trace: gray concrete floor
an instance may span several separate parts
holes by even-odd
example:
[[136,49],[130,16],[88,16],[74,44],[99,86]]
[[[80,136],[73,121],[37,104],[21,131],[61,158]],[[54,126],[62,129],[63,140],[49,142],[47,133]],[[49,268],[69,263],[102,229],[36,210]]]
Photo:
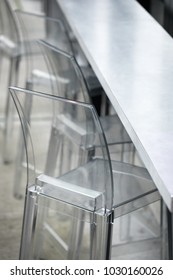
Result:
[[21,199],[20,201],[14,198],[12,190],[13,164],[7,165],[0,164],[0,178],[1,176],[0,183],[0,259],[19,259],[19,254],[20,240],[22,220],[23,210],[23,202]]

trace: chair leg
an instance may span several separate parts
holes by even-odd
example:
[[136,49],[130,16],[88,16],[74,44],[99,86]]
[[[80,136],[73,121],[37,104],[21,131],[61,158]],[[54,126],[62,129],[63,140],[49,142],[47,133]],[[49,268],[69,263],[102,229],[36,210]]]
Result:
[[24,194],[22,190],[21,189],[22,170],[23,169],[22,164],[22,163],[24,159],[25,149],[23,139],[21,134],[23,133],[21,131],[18,145],[18,151],[16,160],[15,165],[15,174],[14,179],[13,192],[14,196],[18,199],[22,199]]
[[130,240],[130,232],[131,220],[131,216],[129,215],[124,215],[122,219],[120,219],[120,233],[119,231],[120,236],[121,237],[119,237],[121,241]]
[[[11,156],[12,152],[10,147],[14,146],[12,145],[12,141],[13,127],[14,117],[14,105],[11,98],[10,94],[8,92],[7,97],[5,113],[5,123],[4,134],[3,153],[3,160],[5,164],[10,163],[11,159]],[[12,86],[12,85],[16,86],[18,82],[19,68],[20,57],[15,57],[11,59],[10,64],[10,71],[8,83],[8,86]]]
[[80,255],[80,252],[84,229],[84,219],[85,213],[82,211],[80,215],[80,220],[76,218],[75,219],[75,215],[77,217],[76,213],[74,208],[74,217],[72,221],[72,229],[70,241],[69,243],[70,245],[68,249],[68,257],[69,261],[71,259],[75,260],[79,259]]
[[[25,144],[23,140],[23,134],[22,129],[19,134],[19,136],[17,154],[15,165],[15,172],[13,190],[14,196],[19,199],[21,199],[22,198],[24,194],[24,190],[20,188],[22,187],[21,181],[22,179],[23,163],[25,156]],[[30,96],[28,95],[25,101],[25,106],[24,104],[25,111],[25,115],[27,116],[28,122],[30,118],[30,114],[32,106],[32,96]],[[25,133],[26,137],[26,142],[28,137],[28,136],[26,131]]]
[[26,195],[26,199],[24,212],[23,223],[22,233],[20,250],[20,254],[19,258],[23,260],[26,259],[31,259],[33,258],[32,253],[33,255],[33,238],[35,231],[35,226],[37,214],[37,202],[36,204],[37,196],[37,192],[35,191],[35,187],[30,187],[32,188],[29,188]]
[[91,254],[90,259],[101,260],[107,260],[111,259],[112,238],[113,228],[114,219],[114,215],[113,212],[112,212],[108,214],[99,213],[95,212],[94,218],[94,222],[91,227],[91,242],[90,240],[91,247],[91,251],[90,249]]
[[[2,71],[3,68],[2,66],[3,62],[3,53],[1,49],[0,50],[0,89],[2,94],[3,90],[3,89],[1,85],[3,85],[2,78],[3,75],[2,74],[3,69]],[[1,114],[0,119],[1,117],[0,122],[0,129],[2,129],[3,131],[4,127],[4,117],[2,112],[2,116]]]
[[167,208],[167,215],[168,231],[168,256],[169,260],[173,260],[173,215]]
[[0,78],[1,80],[2,72],[2,68],[3,54],[1,49],[0,52]]

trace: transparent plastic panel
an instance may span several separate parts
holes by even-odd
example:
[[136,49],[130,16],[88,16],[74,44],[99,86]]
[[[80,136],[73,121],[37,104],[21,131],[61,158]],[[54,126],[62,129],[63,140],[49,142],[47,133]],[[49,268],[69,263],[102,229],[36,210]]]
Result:
[[[112,161],[112,169],[114,181],[114,198],[113,207],[116,208],[121,207],[122,215],[124,210],[130,212],[130,206],[133,211],[135,204],[138,209],[142,204],[142,206],[153,200],[155,201],[161,198],[158,193],[155,185],[146,168],[134,166],[132,165],[114,161]],[[115,209],[115,213],[120,211],[120,209]],[[126,204],[125,206],[123,211],[123,205]]]
[[44,196],[40,195],[38,201],[38,210],[33,243],[33,259],[76,259],[90,259],[91,241],[91,232],[94,222],[92,214],[81,210],[81,209],[76,208],[71,205],[62,203],[62,202],[48,198]]
[[[25,87],[28,89],[32,89],[52,93],[52,88],[50,75],[49,70],[50,70],[47,66],[47,62],[45,56],[37,42],[39,40],[43,39],[51,44],[64,49],[67,51],[71,50],[70,44],[64,28],[61,21],[55,19],[49,18],[42,14],[32,14],[32,13],[19,10],[15,10],[15,14],[18,24],[22,40],[21,39],[20,53],[24,55],[23,59],[25,65],[26,79],[25,79],[28,83]],[[41,89],[34,86],[42,85]]]
[[[56,1],[50,4],[50,1],[46,0],[45,2],[46,4],[45,6],[47,15],[53,18],[57,18],[61,20],[70,39],[71,45],[73,50],[73,54],[74,54],[80,66],[82,66],[88,69],[89,71],[88,62],[82,50],[72,31],[70,26],[60,7],[58,2]],[[91,75],[91,72],[90,73]]]
[[39,41],[38,43],[43,52],[47,56],[48,68],[50,72],[50,77],[52,77],[52,84],[56,85],[54,94],[70,99],[84,102],[91,103],[89,96],[89,91],[86,84],[85,79],[79,66],[75,58],[71,53],[70,49],[65,52],[65,49],[60,46],[56,47],[51,45],[44,41]]
[[[25,205],[25,211],[21,246],[20,255],[20,259],[99,259],[109,259],[111,242],[110,236],[112,216],[112,212],[106,213],[102,210],[96,211],[89,211],[83,207],[78,207],[70,203],[70,204],[61,200],[62,196],[61,195],[56,198],[56,196],[52,197],[48,194],[51,188],[53,193],[57,192],[57,188],[61,188],[62,192],[66,190],[62,181],[56,179],[59,185],[42,184],[42,186],[32,186],[27,189],[27,197]],[[88,190],[91,194],[94,191]],[[48,182],[51,183],[52,179]]]
[[[22,34],[22,37],[24,41],[31,41],[31,42],[38,39],[39,38],[46,38],[46,27],[45,23],[46,21],[44,16],[39,14],[33,14],[28,12],[20,11],[22,10],[17,10],[15,11],[17,18],[18,18]],[[35,26],[35,28],[32,27]]]
[[[75,206],[77,206],[87,210],[94,211],[101,209],[103,204],[102,199],[103,201],[103,196],[102,192],[97,191],[90,188],[88,188],[88,184],[86,184],[86,187],[78,182],[74,184],[68,180],[67,181],[66,175],[62,176],[58,178],[53,178],[44,174],[42,174],[36,178],[36,186],[40,187],[40,194],[44,195],[45,196],[64,201]],[[73,179],[76,175],[74,172],[73,177]]]
[[[88,88],[90,89],[90,94],[93,89],[94,93],[96,91],[98,95],[102,94],[102,88],[100,84],[93,71],[86,61],[84,66],[80,61],[79,56],[75,51],[73,39],[71,37],[68,28],[64,22],[56,16],[57,20],[53,18],[46,17],[45,15],[35,14],[30,13],[21,11],[16,11],[17,19],[18,17],[19,25],[21,30],[23,47],[25,53],[29,54],[38,53],[40,49],[36,43],[37,40],[41,40],[62,51],[74,56],[76,61],[78,61],[83,74],[86,80]],[[52,53],[51,56],[51,62],[49,57],[49,71],[55,71],[57,64],[57,59],[55,56],[52,60]],[[59,59],[59,67],[62,67],[62,64]],[[29,60],[27,64],[32,64]],[[70,75],[66,73],[68,79]],[[56,67],[51,67],[56,64]],[[36,28],[32,28],[33,25]],[[65,68],[62,68],[61,71],[63,70]],[[32,66],[30,66],[32,71]],[[32,25],[30,24],[32,21]],[[77,71],[79,72],[79,68]]]
[[14,52],[15,49],[20,41],[20,38],[16,20],[13,13],[11,6],[10,1],[6,0],[1,0],[0,3],[0,18],[1,18],[0,22],[1,26],[0,31],[1,31],[0,38],[0,48],[4,47],[4,52],[5,50],[5,49],[9,51],[9,54],[12,50]]
[[[103,195],[102,208],[112,209],[112,181],[111,164],[109,158],[108,150],[104,135],[96,113],[92,105],[72,101],[57,97],[35,92],[15,88],[11,88],[11,93],[18,111],[24,135],[27,159],[28,181],[29,186],[35,183],[35,179],[38,175],[43,174],[56,178],[60,178],[66,182],[72,184],[71,177],[76,178],[74,184],[81,188],[87,189],[101,193]],[[82,136],[80,144],[77,140],[74,134],[70,133],[74,128],[71,130],[71,125],[76,127],[76,136],[79,132]],[[99,151],[94,149],[96,140],[99,141]],[[43,120],[41,112],[46,112],[46,115]],[[26,114],[28,109],[30,109],[30,115]],[[32,101],[32,106],[30,106],[30,101]],[[101,160],[97,160],[98,155]],[[80,171],[80,177],[77,175]]]
[[161,200],[151,204],[144,207],[115,219],[113,227],[113,233],[112,250],[111,259],[155,259],[161,259],[162,250],[164,246],[161,241],[162,240],[161,219],[161,204],[160,206]]
[[[71,47],[70,42],[68,38],[68,34],[67,34],[62,22],[60,20],[52,18],[47,17],[43,14],[32,13],[19,10],[16,10],[16,16],[17,16],[21,32],[23,42],[25,47],[32,50],[32,43],[36,43],[37,40],[44,40],[44,41],[62,49],[65,51],[71,52]],[[26,42],[27,44],[24,43]]]
[[[45,52],[45,58],[47,59],[47,63],[49,71],[49,77],[51,77],[53,94],[73,100],[80,101],[88,103],[92,103],[91,93],[87,78],[85,75],[86,73],[83,68],[79,66],[75,56],[65,52],[61,49],[55,47],[44,41],[39,41],[38,43],[44,54]],[[124,128],[117,114],[108,116],[100,117],[100,121],[104,131],[108,145],[112,145],[126,143],[131,143],[131,140]]]

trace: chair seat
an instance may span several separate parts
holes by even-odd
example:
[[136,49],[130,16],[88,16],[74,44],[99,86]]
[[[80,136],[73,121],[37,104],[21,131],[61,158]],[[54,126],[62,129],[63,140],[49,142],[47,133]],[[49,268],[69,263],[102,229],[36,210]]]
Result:
[[[111,161],[112,167],[114,188],[113,193],[113,208],[123,205],[128,204],[132,201],[132,205],[131,209],[134,210],[133,201],[142,197],[144,197],[152,192],[156,191],[156,188],[148,172],[143,167],[133,166],[129,164],[113,161]],[[94,158],[92,161],[82,166],[67,173],[59,178],[57,178],[67,183],[73,187],[76,186],[76,191],[82,185],[81,191],[83,189],[90,190],[92,195],[93,189],[97,193],[97,197],[99,197],[101,192],[100,186],[101,186],[105,179],[105,160],[98,158]],[[59,194],[58,190],[55,185],[50,187],[47,183],[46,189],[43,188],[43,192],[47,195],[53,198],[58,198],[58,196],[61,201],[62,197]],[[71,199],[71,204],[75,204],[77,199],[74,195],[74,203]],[[109,184],[110,176],[105,183],[105,184]],[[153,200],[158,199],[157,192]],[[145,201],[142,201],[142,206],[145,206]],[[83,200],[83,208],[86,204]],[[97,205],[95,205],[95,209],[98,209]],[[67,194],[65,198],[67,201]],[[148,203],[146,199],[146,206]],[[128,207],[128,213],[130,212]],[[95,200],[96,202],[99,200]]]

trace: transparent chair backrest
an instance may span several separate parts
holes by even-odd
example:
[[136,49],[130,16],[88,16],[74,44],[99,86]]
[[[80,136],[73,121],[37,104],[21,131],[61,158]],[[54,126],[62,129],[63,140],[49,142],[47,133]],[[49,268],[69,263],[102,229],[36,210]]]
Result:
[[68,22],[59,5],[58,1],[52,5],[51,5],[49,0],[46,0],[45,3],[45,11],[48,16],[52,18],[58,18],[63,24],[68,35],[68,36],[70,39],[72,51],[79,64],[84,66],[88,66],[88,62],[79,44],[74,35]]
[[59,20],[47,17],[45,15],[37,13],[34,13],[18,10],[15,11],[17,17],[19,21],[22,37],[23,41],[32,42],[38,40],[43,40],[53,45],[54,46],[61,48],[65,48],[64,50],[68,52],[71,52],[71,47],[68,36],[68,33],[66,32],[62,22]]
[[12,48],[12,47],[16,47],[17,45],[20,41],[21,40],[19,31],[17,21],[14,14],[11,4],[9,0],[1,0],[0,3],[0,22],[1,28],[0,26],[0,31],[3,37],[1,40],[3,39],[4,40],[6,45]]
[[45,1],[45,11],[46,15],[52,18],[58,18],[63,24],[65,28],[68,33],[69,37],[71,33],[71,31],[70,27],[62,11],[59,6],[58,2],[53,4],[52,6],[52,3],[51,5],[49,0],[45,0],[44,3]]
[[[47,65],[45,65],[44,52],[43,54],[37,41],[41,39],[61,49],[63,49],[69,53],[71,53],[71,46],[70,41],[63,25],[61,21],[47,17],[41,14],[35,14],[19,10],[15,10],[16,16],[18,20],[19,25],[22,38],[22,46],[24,51],[27,55],[24,63],[27,70],[26,79],[27,81],[32,79],[31,76],[42,78],[50,82],[50,77],[45,73],[48,73]],[[41,91],[39,87],[34,87],[34,91],[35,90]],[[49,92],[49,88],[45,90],[41,89],[43,91]],[[50,91],[52,91],[52,85],[48,85],[51,87]],[[35,85],[37,84],[35,81]],[[33,84],[32,87],[33,90]]]
[[[88,190],[98,192],[101,196],[97,206],[92,206],[112,210],[113,188],[111,164],[107,144],[96,112],[93,106],[88,104],[73,101],[58,97],[36,92],[19,89],[14,87],[10,89],[20,119],[24,137],[26,150],[27,171],[28,173],[27,185],[33,185],[38,175],[43,174],[55,179],[59,178],[67,182],[67,190],[69,183],[78,187],[78,193],[84,193]],[[46,168],[47,160],[47,155],[51,152],[52,155],[50,164],[53,164],[52,169]],[[32,100],[31,114],[29,118],[25,115],[28,108],[28,104]],[[68,122],[77,127],[77,130],[74,129],[70,131]],[[46,110],[46,115],[43,120],[42,114],[40,115],[40,111]],[[94,149],[96,141],[99,142],[99,149]],[[97,164],[93,164],[98,157],[102,160],[97,160]],[[80,145],[75,143],[80,139]],[[77,203],[81,206],[80,198]],[[89,168],[82,168],[87,165]],[[62,157],[61,153],[63,153],[63,163]],[[70,195],[68,201],[70,204]],[[100,177],[99,183],[98,176]],[[91,194],[90,198],[93,199]],[[96,202],[91,202],[91,204]]]
[[37,41],[41,49],[42,49],[43,55],[47,60],[47,67],[51,78],[52,76],[52,85],[54,85],[54,94],[58,94],[59,96],[74,100],[83,102],[90,103],[89,91],[81,70],[75,58],[72,54],[65,52],[61,49],[55,47],[48,43],[44,41]]

